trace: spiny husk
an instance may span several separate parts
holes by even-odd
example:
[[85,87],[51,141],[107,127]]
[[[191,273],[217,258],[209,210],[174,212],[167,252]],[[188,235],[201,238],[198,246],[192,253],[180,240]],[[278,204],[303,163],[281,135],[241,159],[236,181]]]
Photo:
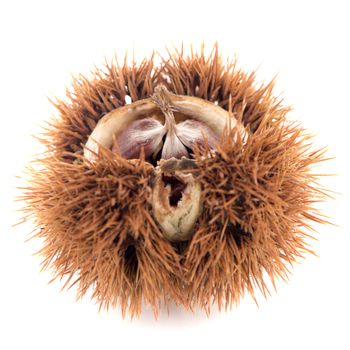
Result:
[[191,287],[187,302],[192,305],[199,305],[209,313],[213,296],[219,307],[229,308],[247,291],[253,296],[257,286],[265,296],[269,293],[264,277],[266,273],[274,286],[276,277],[288,279],[288,267],[307,252],[313,253],[306,241],[310,237],[306,230],[310,228],[310,222],[326,223],[313,205],[317,202],[322,201],[327,197],[327,193],[315,184],[316,176],[310,172],[311,167],[324,159],[324,150],[310,151],[310,139],[297,124],[284,124],[284,119],[267,113],[254,134],[250,134],[244,144],[234,129],[226,133],[215,157],[204,157],[205,153],[196,150],[197,168],[196,175],[203,188],[203,204],[204,212],[198,224],[198,229],[187,248],[185,256],[185,266]]
[[[288,265],[311,250],[306,243],[311,222],[325,222],[313,206],[327,196],[317,184],[317,176],[312,173],[312,166],[324,159],[323,150],[311,151],[309,137],[300,126],[286,122],[286,113],[290,110],[272,95],[273,82],[257,87],[254,74],[247,74],[236,68],[235,62],[223,65],[216,45],[208,58],[203,51],[186,56],[182,50],[163,58],[160,66],[154,67],[154,56],[130,67],[126,59],[122,66],[112,63],[94,71],[91,80],[81,76],[74,79],[71,90],[67,90],[67,99],[54,101],[59,113],[57,117],[47,128],[41,139],[48,151],[29,168],[30,178],[22,199],[26,201],[25,214],[36,221],[36,236],[43,238],[43,267],[53,269],[56,278],[67,277],[66,286],[78,284],[78,296],[82,297],[92,287],[93,298],[103,307],[121,305],[123,314],[140,315],[143,300],[152,307],[156,315],[161,304],[177,303],[192,309],[199,305],[209,313],[213,300],[220,307],[229,307],[248,291],[253,297],[256,285],[264,294],[268,293],[264,276],[266,272],[274,284],[275,277],[288,278]],[[215,154],[210,156],[207,149],[195,149],[196,168],[191,171],[201,184],[203,191],[203,210],[197,224],[193,238],[189,242],[171,243],[164,238],[151,215],[150,196],[154,173],[152,167],[142,159],[131,163],[103,149],[92,164],[83,158],[83,145],[101,117],[112,110],[125,104],[125,96],[129,95],[133,101],[150,97],[159,82],[175,93],[200,97],[217,103],[243,122],[249,132],[244,141],[230,129],[225,133]]]
[[[45,257],[43,268],[52,267],[57,277],[67,277],[66,286],[79,282],[78,297],[82,296],[93,286],[93,295],[102,307],[121,305],[124,314],[130,303],[131,314],[140,313],[142,297],[154,307],[155,313],[160,300],[178,300],[182,296],[172,281],[180,277],[181,268],[178,256],[169,242],[165,239],[152,218],[150,202],[151,193],[150,188],[153,177],[153,168],[147,163],[141,160],[133,164],[124,159],[113,156],[111,152],[102,151],[97,162],[87,163],[79,156],[72,154],[53,155],[41,160],[42,171],[37,172],[34,166],[30,171],[31,177],[27,197],[28,205],[25,210],[30,214],[35,213],[35,221],[39,229],[36,236],[43,238],[44,246],[40,252]],[[65,156],[77,157],[73,163],[67,162]]]

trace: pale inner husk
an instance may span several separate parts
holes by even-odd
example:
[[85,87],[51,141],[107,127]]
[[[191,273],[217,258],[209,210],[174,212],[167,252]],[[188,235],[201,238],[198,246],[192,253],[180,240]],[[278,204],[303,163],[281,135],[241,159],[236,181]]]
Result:
[[[97,125],[88,139],[84,149],[84,154],[85,158],[91,161],[96,159],[100,145],[108,149],[112,148],[114,141],[123,130],[132,122],[136,120],[150,117],[164,123],[164,115],[159,107],[151,97],[116,109],[101,118]],[[196,97],[188,96],[182,96],[168,93],[169,102],[175,118],[176,122],[188,119],[193,119],[203,123],[212,130],[215,135],[220,138],[226,126],[232,128],[237,127],[243,137],[245,133],[243,126],[237,123],[237,120],[233,117],[225,110],[211,102]]]

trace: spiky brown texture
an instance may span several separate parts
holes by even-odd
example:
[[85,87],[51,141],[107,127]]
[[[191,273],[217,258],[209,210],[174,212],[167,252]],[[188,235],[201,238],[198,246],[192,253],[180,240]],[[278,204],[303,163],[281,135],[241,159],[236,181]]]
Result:
[[326,193],[313,185],[317,176],[310,174],[311,166],[323,160],[324,150],[310,151],[309,136],[302,134],[302,130],[297,124],[284,124],[283,110],[280,115],[267,113],[255,133],[250,135],[244,144],[238,137],[235,131],[228,132],[213,158],[202,157],[206,153],[196,152],[198,170],[196,173],[203,189],[203,214],[200,218],[197,231],[191,241],[186,252],[185,267],[190,272],[188,280],[192,283],[188,302],[194,305],[198,304],[208,312],[213,296],[219,306],[229,307],[247,291],[254,297],[254,290],[257,286],[265,296],[268,292],[264,277],[266,272],[274,286],[276,277],[287,279],[288,267],[306,252],[312,252],[306,242],[310,221],[325,222],[313,207],[315,202],[324,200]]
[[[267,291],[263,275],[265,271],[273,282],[276,277],[286,278],[288,265],[309,250],[305,242],[311,222],[324,222],[313,208],[314,203],[324,199],[325,193],[316,186],[317,177],[311,173],[311,166],[323,160],[323,151],[310,152],[308,138],[298,125],[287,123],[285,116],[288,111],[272,94],[273,82],[257,88],[254,74],[247,74],[236,68],[235,62],[223,65],[216,45],[208,58],[203,51],[186,56],[182,50],[162,59],[162,63],[154,68],[153,56],[139,64],[107,64],[103,70],[95,70],[92,80],[79,75],[73,82],[73,89],[67,91],[67,99],[54,102],[60,114],[50,125],[41,140],[47,146],[47,152],[30,171],[31,176],[24,197],[27,204],[25,212],[36,221],[37,236],[44,239],[42,251],[44,268],[53,268],[56,277],[67,277],[66,286],[78,283],[79,297],[83,296],[89,288],[93,288],[93,296],[102,307],[121,305],[123,314],[127,311],[132,315],[140,315],[142,300],[151,305],[156,315],[161,303],[175,302],[191,309],[198,305],[209,312],[213,299],[220,307],[233,305],[247,291],[254,295],[254,287],[258,286],[265,295]],[[154,169],[142,160],[132,164],[104,149],[93,164],[82,158],[84,144],[100,118],[110,111],[125,104],[125,96],[129,95],[133,101],[149,97],[158,83],[162,83],[172,92],[185,95],[193,95],[215,102],[241,120],[250,132],[245,142],[231,135],[234,131],[227,131],[214,157],[208,157],[198,149],[194,150],[198,168],[192,172],[200,182],[203,190],[203,212],[199,219],[193,239],[184,243],[169,243],[162,235],[151,215],[150,196]]]
[[140,312],[142,297],[155,308],[161,299],[178,299],[180,296],[172,282],[181,270],[178,257],[169,243],[163,236],[152,219],[149,201],[151,182],[153,178],[153,169],[147,162],[140,161],[133,164],[119,157],[111,157],[111,152],[105,152],[100,155],[100,161],[95,163],[86,163],[78,156],[75,162],[71,163],[66,161],[64,156],[49,156],[40,162],[44,169],[39,173],[35,173],[35,167],[31,169],[30,207],[25,208],[30,213],[35,212],[35,221],[41,229],[36,235],[43,238],[44,246],[41,252],[44,257],[43,268],[53,267],[57,277],[67,277],[66,284],[79,282],[78,297],[82,296],[93,286],[93,295],[102,307],[121,305],[124,314],[130,301],[132,314]]

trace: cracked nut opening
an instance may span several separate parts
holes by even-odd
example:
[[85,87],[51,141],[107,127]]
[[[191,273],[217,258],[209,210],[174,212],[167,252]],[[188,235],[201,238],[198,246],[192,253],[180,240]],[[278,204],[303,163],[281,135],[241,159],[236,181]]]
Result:
[[202,209],[201,204],[201,187],[199,182],[193,178],[193,174],[182,172],[187,169],[192,169],[195,165],[194,161],[190,162],[184,158],[180,160],[172,158],[168,160],[161,160],[160,165],[156,170],[156,177],[153,189],[152,199],[153,215],[160,226],[166,238],[172,241],[181,241],[190,239],[193,233],[193,229]]

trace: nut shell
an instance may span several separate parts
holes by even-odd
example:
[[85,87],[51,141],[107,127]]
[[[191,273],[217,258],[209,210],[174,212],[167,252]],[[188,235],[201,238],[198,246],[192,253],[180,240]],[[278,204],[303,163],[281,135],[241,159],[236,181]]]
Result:
[[[172,241],[184,241],[190,239],[193,233],[193,230],[202,209],[201,200],[201,186],[199,182],[195,180],[192,174],[183,172],[187,168],[192,167],[192,162],[186,158],[178,159],[172,158],[169,160],[161,161],[161,165],[156,171],[157,173],[153,189],[152,201],[153,215],[162,230],[165,237]],[[170,200],[172,190],[171,185],[164,183],[164,174],[174,178],[182,182],[185,187],[182,193],[181,199],[173,206]],[[167,169],[167,172],[163,172],[163,169]]]

